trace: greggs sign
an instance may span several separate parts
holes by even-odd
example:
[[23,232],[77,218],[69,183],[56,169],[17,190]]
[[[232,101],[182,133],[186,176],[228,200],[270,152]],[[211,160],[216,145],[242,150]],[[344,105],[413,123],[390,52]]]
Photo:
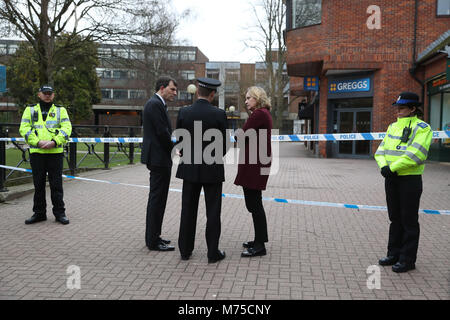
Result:
[[370,78],[363,78],[365,79],[345,80],[334,80],[330,82],[329,87],[329,93],[338,93],[361,92],[366,92],[371,90],[371,83]]

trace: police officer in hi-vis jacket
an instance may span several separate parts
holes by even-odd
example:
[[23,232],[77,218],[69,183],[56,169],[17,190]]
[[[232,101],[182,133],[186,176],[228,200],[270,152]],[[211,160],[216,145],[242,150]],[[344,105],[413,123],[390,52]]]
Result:
[[72,131],[72,126],[67,111],[64,107],[53,104],[55,95],[52,86],[45,85],[40,88],[38,93],[39,103],[27,107],[23,114],[19,131],[22,136],[30,147],[30,159],[35,190],[33,210],[34,215],[25,221],[26,225],[46,220],[46,197],[45,193],[46,179],[47,173],[50,186],[51,194],[51,199],[53,206],[53,213],[57,221],[65,225],[70,223],[65,213],[65,205],[63,199],[63,184],[62,180],[63,162],[63,145],[68,142]]
[[419,241],[419,233],[420,233],[418,212],[422,190],[422,174],[424,170],[424,163],[427,158],[432,138],[432,131],[429,125],[418,118],[424,115],[420,107],[419,97],[415,93],[405,92],[401,94],[393,105],[397,107],[397,121],[390,125],[382,142],[376,152],[375,159],[385,180],[385,189],[388,212],[390,223],[387,256],[379,260],[379,264],[383,266],[392,265],[393,272],[404,272],[415,269],[415,265]]

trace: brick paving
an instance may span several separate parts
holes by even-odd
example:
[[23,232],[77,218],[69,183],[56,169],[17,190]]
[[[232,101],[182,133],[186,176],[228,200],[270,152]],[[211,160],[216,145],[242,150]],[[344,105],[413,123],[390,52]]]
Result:
[[[269,232],[268,255],[249,259],[240,257],[242,242],[253,238],[251,215],[246,211],[243,199],[224,198],[222,209],[222,231],[220,248],[226,251],[226,259],[216,264],[208,264],[206,254],[204,201],[200,200],[196,245],[191,261],[181,261],[178,249],[167,253],[148,251],[144,242],[146,206],[149,189],[78,181],[65,181],[65,200],[70,224],[65,226],[55,223],[50,210],[46,222],[30,226],[23,223],[32,213],[32,194],[0,204],[0,299],[138,299],[177,300],[332,299],[396,299],[449,300],[450,277],[450,216],[420,214],[421,234],[416,270],[403,274],[393,273],[389,267],[380,267],[381,289],[367,289],[368,267],[375,264],[386,252],[388,221],[386,212],[265,202]],[[270,177],[268,187],[262,196],[292,199],[385,206],[383,180],[373,160],[337,159],[319,159],[311,156],[300,143],[281,144],[280,170],[278,174]],[[450,165],[429,162],[425,170],[421,209],[450,209]],[[148,170],[140,164],[111,170],[91,172],[83,175],[91,178],[148,186]],[[171,240],[176,245],[178,237],[181,193],[170,192],[163,227],[163,237]],[[223,189],[224,193],[242,194],[242,189],[232,184],[237,167],[229,164],[226,168],[226,182]],[[81,273],[81,289],[67,289],[68,266],[79,266]],[[172,178],[171,188],[181,189],[181,180]],[[177,168],[175,164],[172,171],[173,177]],[[51,203],[48,191],[47,202]]]

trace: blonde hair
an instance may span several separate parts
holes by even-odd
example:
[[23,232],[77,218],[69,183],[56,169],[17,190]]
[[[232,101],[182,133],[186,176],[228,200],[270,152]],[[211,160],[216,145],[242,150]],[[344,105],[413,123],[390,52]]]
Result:
[[257,108],[267,108],[269,111],[271,108],[271,101],[270,99],[263,88],[255,86],[251,86],[247,91],[248,96],[249,95],[257,101]]

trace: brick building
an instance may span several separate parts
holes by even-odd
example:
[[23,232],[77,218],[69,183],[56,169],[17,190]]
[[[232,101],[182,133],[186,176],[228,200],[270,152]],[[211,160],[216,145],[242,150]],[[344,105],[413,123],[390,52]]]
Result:
[[100,66],[97,70],[102,94],[102,99],[100,103],[93,106],[95,124],[138,126],[142,125],[142,113],[145,103],[154,93],[155,73],[170,75],[178,82],[178,95],[174,102],[168,102],[168,111],[173,124],[175,123],[179,107],[192,103],[192,95],[187,92],[187,87],[190,83],[194,83],[202,70],[197,65],[204,65],[209,59],[203,54],[199,48],[190,46],[172,46],[163,50],[150,47],[142,47],[101,44],[99,50]]
[[[287,65],[288,73],[291,78],[291,101],[305,102],[304,118],[309,120],[314,133],[351,132],[383,132],[391,122],[395,121],[395,109],[391,106],[401,91],[413,91],[418,93],[425,103],[425,121],[430,122],[430,115],[438,114],[433,110],[437,104],[429,103],[430,97],[426,87],[430,81],[445,74],[445,63],[435,61],[436,54],[445,61],[448,55],[436,49],[448,43],[448,32],[450,24],[450,0],[405,0],[401,1],[381,0],[376,2],[365,0],[343,0],[339,1],[325,0],[304,1],[300,0],[286,0],[287,12]],[[360,141],[349,142],[321,142],[314,145],[315,152],[324,157],[371,157],[380,142]],[[448,87],[441,90],[440,116],[449,112],[448,97]],[[318,86],[316,91],[308,91],[304,84],[304,77],[317,78]],[[443,129],[437,123],[450,122],[450,119],[442,118],[431,123],[434,130]],[[441,155],[446,147],[442,144],[432,148]],[[424,55],[420,61],[419,54]]]

